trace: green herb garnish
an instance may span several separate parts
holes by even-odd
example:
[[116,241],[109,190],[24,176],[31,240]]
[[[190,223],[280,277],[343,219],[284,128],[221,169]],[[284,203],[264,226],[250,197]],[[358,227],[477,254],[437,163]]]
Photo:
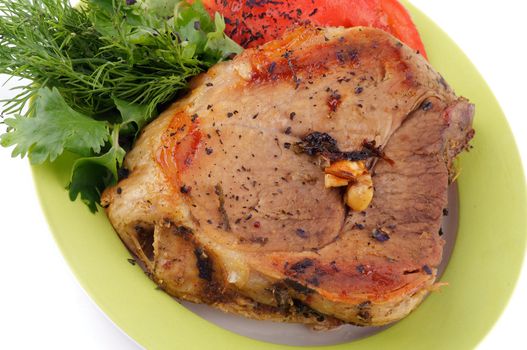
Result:
[[74,166],[69,187],[71,200],[80,197],[94,211],[104,188],[116,182],[118,169],[122,164],[127,146],[122,144],[124,139],[133,140],[141,128],[158,113],[159,108],[172,100],[187,87],[189,79],[220,61],[240,52],[241,48],[224,34],[225,24],[219,13],[212,19],[200,1],[189,2],[174,0],[83,0],[78,7],[73,7],[68,0],[0,0],[0,73],[28,79],[29,83],[18,88],[21,92],[13,99],[5,102],[4,114],[13,116],[3,122],[8,126],[7,133],[0,136],[0,142],[3,147],[15,146],[13,156],[28,156],[33,164],[53,161],[65,151],[73,152],[81,157]]

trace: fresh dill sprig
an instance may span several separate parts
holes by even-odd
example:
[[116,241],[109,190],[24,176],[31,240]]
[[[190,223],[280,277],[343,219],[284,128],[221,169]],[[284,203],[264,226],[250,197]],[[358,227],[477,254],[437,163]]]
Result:
[[[168,13],[169,19],[152,15],[138,3],[130,6],[123,0],[85,0],[78,9],[71,6],[68,0],[0,0],[0,73],[28,79],[36,83],[23,87],[20,95],[7,103],[6,113],[21,112],[31,97],[35,96],[39,87],[45,86],[57,88],[63,97],[74,110],[91,115],[99,115],[114,109],[113,97],[135,103],[148,105],[151,112],[160,104],[170,101],[180,90],[185,88],[189,78],[198,74],[232,53],[238,52],[239,48],[221,32],[226,51],[220,52],[206,49],[209,34],[215,31],[214,23],[198,1],[194,4],[178,3],[179,13]],[[181,33],[187,31],[190,24],[192,30],[185,38]],[[200,21],[199,30],[195,28],[195,21]],[[200,23],[204,20],[210,23]]]

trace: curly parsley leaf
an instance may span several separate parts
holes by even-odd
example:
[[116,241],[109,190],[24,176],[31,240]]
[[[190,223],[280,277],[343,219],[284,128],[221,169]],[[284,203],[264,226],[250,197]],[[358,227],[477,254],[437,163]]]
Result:
[[98,121],[75,111],[70,107],[66,103],[57,89],[41,88],[38,93],[35,103],[34,117],[17,116],[3,121],[8,127],[8,132],[0,136],[0,142],[2,146],[7,147],[15,145],[12,156],[23,156],[28,155],[32,164],[41,164],[47,160],[53,161],[66,150],[85,156],[95,153],[99,153],[109,137],[109,124],[104,121]]
[[225,22],[223,17],[217,12],[214,19],[211,18],[201,1],[196,1],[191,4],[187,4],[183,6],[177,6],[174,17],[175,19],[175,25],[179,28],[179,32],[185,45],[185,49],[194,54],[203,54],[208,60],[215,61],[219,61],[224,60],[230,56],[241,52],[242,48],[224,33],[225,27]]
[[219,57],[223,60],[235,53],[237,54],[241,52],[239,45],[231,39],[224,34],[224,32],[226,27],[224,19],[220,14],[216,12],[214,22],[215,30],[210,31],[207,35],[207,43],[205,49],[215,53]]
[[101,194],[106,187],[113,185],[118,181],[118,169],[122,164],[126,151],[118,144],[119,132],[119,128],[117,125],[112,132],[111,143],[111,147],[107,152],[100,156],[86,157],[76,160],[73,166],[70,183],[68,187],[70,200],[74,201],[80,196],[81,200],[89,207],[90,211],[97,212],[97,204],[100,203]]

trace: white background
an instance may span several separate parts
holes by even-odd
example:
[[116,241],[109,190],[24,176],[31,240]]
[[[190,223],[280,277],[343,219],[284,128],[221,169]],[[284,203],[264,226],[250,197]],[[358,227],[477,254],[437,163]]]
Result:
[[[0,286],[0,349],[96,349],[127,350],[140,348],[114,325],[94,304],[81,288],[70,271],[57,248],[38,205],[27,161],[10,160],[8,149],[0,149],[1,190],[0,199],[0,222],[1,226],[0,265],[2,270]],[[500,1],[470,0],[411,0],[414,4],[440,25],[461,47],[478,68],[493,90],[504,110],[515,134],[525,164],[527,164],[527,87],[527,51],[526,8],[524,1],[504,0]],[[524,318],[527,311],[527,270],[524,266],[521,278],[510,304],[492,331],[480,345],[478,349],[527,349]],[[0,92],[3,98],[7,93],[4,87]]]

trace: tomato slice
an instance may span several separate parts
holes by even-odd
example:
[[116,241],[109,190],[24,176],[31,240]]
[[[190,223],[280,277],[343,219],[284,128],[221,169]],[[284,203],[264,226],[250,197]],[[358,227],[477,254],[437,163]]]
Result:
[[322,26],[342,26],[346,27],[359,26],[366,26],[378,28],[387,31],[426,57],[425,49],[416,27],[404,6],[398,0],[296,0],[292,1],[282,0],[203,0],[205,6],[211,14],[217,11],[224,15],[227,26],[226,33],[243,47],[253,47],[281,36],[291,25],[309,23]]

